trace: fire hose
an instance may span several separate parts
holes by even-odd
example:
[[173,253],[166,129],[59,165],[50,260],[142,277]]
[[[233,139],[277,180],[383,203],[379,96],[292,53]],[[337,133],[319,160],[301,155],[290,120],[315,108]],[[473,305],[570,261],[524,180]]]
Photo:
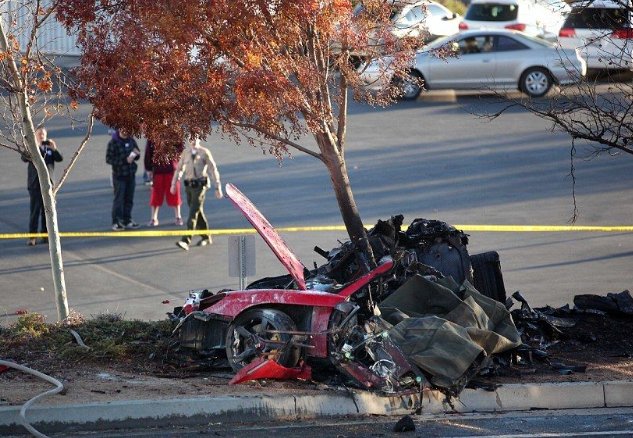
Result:
[[20,423],[34,436],[40,438],[49,438],[45,435],[36,430],[26,419],[25,413],[30,406],[32,404],[43,397],[60,393],[64,388],[63,384],[56,379],[40,372],[24,366],[8,361],[0,360],[0,366],[5,366],[11,368],[30,374],[46,381],[56,386],[55,388],[37,395],[26,402],[20,409]]

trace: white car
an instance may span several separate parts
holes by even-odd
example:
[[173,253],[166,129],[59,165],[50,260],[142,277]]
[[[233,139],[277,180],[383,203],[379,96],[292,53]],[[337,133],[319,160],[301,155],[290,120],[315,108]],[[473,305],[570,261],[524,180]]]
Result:
[[586,61],[589,69],[633,69],[633,30],[631,26],[631,7],[615,1],[592,0],[573,4],[571,13],[567,17],[559,33],[558,41],[563,48],[579,48],[583,57]]
[[[553,44],[541,39],[530,37],[520,32],[501,30],[465,31],[457,35],[439,39],[430,44],[417,54],[407,77],[395,79],[389,69],[390,58],[382,58],[362,67],[361,77],[368,88],[372,90],[379,90],[394,82],[400,89],[402,98],[406,100],[415,100],[423,89],[496,90],[519,90],[532,97],[539,97],[545,95],[553,84],[565,85],[578,82],[586,73],[586,64],[577,51],[559,49]],[[449,47],[457,52],[457,57],[442,59],[434,55],[433,51],[443,46]]]
[[[397,38],[410,37],[416,37],[424,36],[426,41],[430,41],[438,37],[451,35],[459,32],[459,27],[462,17],[438,3],[428,0],[420,1],[394,1],[393,12],[390,18],[392,23],[391,33]],[[362,2],[358,2],[354,10],[355,15],[362,13],[364,7]]]
[[407,36],[417,37],[427,31],[429,41],[441,36],[453,35],[459,31],[459,27],[462,17],[446,8],[441,4],[430,1],[421,1],[408,4],[393,15],[392,20],[394,26],[391,33],[400,38]]
[[466,11],[464,19],[459,25],[460,30],[477,29],[507,29],[520,31],[532,36],[555,40],[559,30],[570,8],[563,0],[472,0]]

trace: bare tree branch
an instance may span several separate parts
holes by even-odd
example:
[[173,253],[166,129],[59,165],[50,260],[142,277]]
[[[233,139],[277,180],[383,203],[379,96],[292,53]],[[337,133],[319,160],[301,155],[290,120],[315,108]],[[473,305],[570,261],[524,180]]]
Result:
[[322,161],[323,161],[321,154],[317,153],[298,144],[286,138],[281,137],[275,134],[268,132],[262,130],[260,126],[248,123],[236,121],[231,121],[232,125],[247,129],[251,129],[261,133],[269,138],[277,141],[314,157]]
[[573,209],[572,216],[569,221],[569,222],[573,224],[577,221],[578,215],[578,210],[576,196],[576,188],[575,165],[574,160],[576,152],[575,139],[572,138],[572,141],[570,151],[570,172],[569,174],[572,180],[572,189]]
[[94,110],[89,117],[87,130],[86,134],[81,142],[79,146],[73,155],[68,165],[64,170],[60,178],[53,188],[53,195],[55,196],[64,183],[79,157],[89,140],[91,136],[94,123]]

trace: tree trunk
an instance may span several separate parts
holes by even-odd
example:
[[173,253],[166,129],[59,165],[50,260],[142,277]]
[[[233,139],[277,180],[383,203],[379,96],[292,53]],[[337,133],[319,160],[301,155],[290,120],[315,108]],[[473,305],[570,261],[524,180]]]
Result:
[[36,144],[35,133],[30,109],[25,92],[21,92],[17,94],[21,112],[23,129],[26,139],[26,145],[38,174],[45,212],[48,234],[48,240],[54,289],[58,320],[62,321],[68,317],[69,313],[60,240],[57,220],[56,205],[51,179],[46,165],[40,153],[38,144]]
[[[59,233],[56,206],[56,201],[52,189],[52,185],[49,178],[48,171],[46,175],[45,183],[40,183],[44,206],[48,233],[48,241],[54,287],[56,306],[59,321],[65,320],[69,315],[69,310],[65,280],[61,247],[61,243]],[[40,175],[40,181],[44,180]]]
[[344,158],[330,139],[324,134],[318,134],[316,138],[321,150],[324,163],[328,169],[334,191],[344,223],[351,241],[366,255],[365,266],[361,267],[366,270],[376,266],[373,253],[367,237],[367,234],[355,202]]

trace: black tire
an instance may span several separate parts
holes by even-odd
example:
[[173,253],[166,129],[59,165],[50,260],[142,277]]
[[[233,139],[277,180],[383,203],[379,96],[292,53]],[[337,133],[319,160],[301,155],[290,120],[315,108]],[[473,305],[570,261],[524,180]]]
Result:
[[505,304],[506,298],[506,292],[502,275],[499,256],[496,251],[492,251],[470,256],[470,260],[473,270],[473,286],[481,293],[486,296]]
[[552,78],[550,74],[546,69],[538,67],[534,67],[526,70],[521,76],[519,87],[522,92],[533,98],[542,97],[547,93],[553,84]]
[[411,70],[406,77],[400,77],[394,78],[394,85],[399,89],[400,93],[401,99],[407,101],[411,101],[416,100],[424,88],[423,77],[417,70]]
[[[244,330],[261,338],[286,343],[292,339],[293,335],[282,333],[266,333],[267,330],[286,331],[296,331],[296,326],[293,320],[285,313],[279,310],[259,308],[246,311],[240,315],[230,324],[226,336],[226,355],[229,364],[234,371],[239,370],[256,358],[262,356],[262,352],[255,349],[252,339],[245,335]],[[286,347],[264,349],[263,355],[275,360],[281,365],[287,367],[295,367],[299,361],[301,350],[295,346],[284,346]]]

